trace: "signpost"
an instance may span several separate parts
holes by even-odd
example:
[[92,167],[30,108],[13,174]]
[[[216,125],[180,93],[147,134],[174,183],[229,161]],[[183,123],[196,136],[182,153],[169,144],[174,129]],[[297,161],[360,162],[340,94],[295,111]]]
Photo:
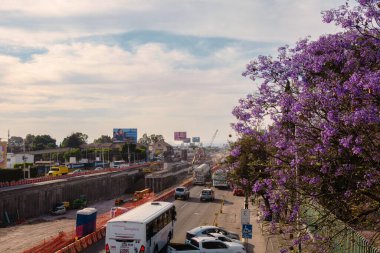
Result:
[[242,227],[242,237],[245,238],[252,239],[252,224],[243,224]]
[[242,238],[244,238],[245,246],[247,249],[248,247],[248,239],[252,239],[252,224],[250,224],[250,210],[246,208],[245,209],[241,209],[241,214],[242,232]]
[[249,224],[250,222],[250,210],[248,209],[241,209],[241,224]]

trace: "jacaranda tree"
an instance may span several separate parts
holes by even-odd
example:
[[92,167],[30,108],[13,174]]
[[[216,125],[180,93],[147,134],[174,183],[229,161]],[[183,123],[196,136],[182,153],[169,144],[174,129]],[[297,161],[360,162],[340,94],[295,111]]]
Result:
[[[321,36],[316,42],[305,39],[297,42],[293,49],[287,46],[279,48],[277,57],[261,56],[249,63],[243,75],[252,78],[258,86],[258,91],[241,100],[233,112],[238,121],[232,126],[240,135],[250,135],[267,142],[272,148],[272,164],[265,169],[271,176],[271,180],[266,181],[267,193],[273,200],[287,202],[283,205],[291,206],[292,210],[287,217],[292,223],[300,209],[301,199],[307,197],[334,213],[338,218],[355,227],[362,228],[370,224],[370,229],[380,231],[378,214],[380,209],[380,32],[378,24],[380,15],[377,1],[360,0],[355,8],[344,5],[337,9],[324,12],[324,22],[334,22],[345,30],[341,33]],[[255,130],[264,122],[270,122],[264,135]],[[256,182],[253,188],[253,192],[263,186],[261,182]]]

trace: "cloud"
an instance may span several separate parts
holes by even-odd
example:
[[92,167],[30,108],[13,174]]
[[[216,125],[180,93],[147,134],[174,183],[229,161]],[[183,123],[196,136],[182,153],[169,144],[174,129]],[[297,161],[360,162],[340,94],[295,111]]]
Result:
[[[234,43],[227,43],[223,46],[217,47],[206,55],[192,54],[193,49],[185,46],[177,48],[160,43],[146,43],[135,45],[128,52],[117,43],[100,44],[97,40],[92,43],[79,41],[67,44],[55,44],[46,47],[46,52],[29,55],[30,60],[24,61],[13,56],[0,56],[0,66],[6,66],[2,71],[2,82],[3,95],[8,99],[0,102],[0,117],[8,119],[12,124],[4,127],[16,127],[21,120],[26,123],[16,128],[28,133],[33,129],[50,132],[57,128],[53,137],[61,140],[72,131],[83,131],[96,139],[96,125],[99,120],[105,120],[106,128],[111,129],[115,126],[137,127],[141,130],[151,126],[157,126],[156,130],[169,137],[176,128],[186,128],[201,136],[200,129],[211,127],[217,122],[223,121],[226,127],[233,120],[230,112],[236,100],[245,94],[248,88],[240,74],[247,59],[242,58],[241,48],[233,47]],[[204,37],[198,41],[208,41]],[[202,127],[198,128],[201,121]]]
[[4,0],[0,6],[0,86],[4,99],[0,99],[0,116],[7,123],[0,125],[0,137],[4,137],[7,130],[11,128],[11,135],[24,136],[28,133],[50,134],[59,141],[72,132],[83,132],[89,135],[91,140],[103,134],[110,134],[114,126],[137,127],[140,135],[144,132],[163,134],[170,142],[174,131],[185,130],[192,136],[200,136],[202,140],[210,139],[215,130],[220,129],[216,141],[224,141],[230,132],[229,123],[235,121],[230,112],[239,99],[255,88],[250,80],[241,76],[246,64],[257,55],[275,53],[276,47],[295,42],[299,38],[311,35],[315,37],[323,33],[334,32],[334,28],[321,23],[320,11],[337,6],[341,1],[306,0],[302,2],[286,0],[243,0],[238,3],[229,0],[187,1],[168,0],[152,1],[130,0],[101,1],[97,0],[60,0],[54,1],[38,0],[34,1]]

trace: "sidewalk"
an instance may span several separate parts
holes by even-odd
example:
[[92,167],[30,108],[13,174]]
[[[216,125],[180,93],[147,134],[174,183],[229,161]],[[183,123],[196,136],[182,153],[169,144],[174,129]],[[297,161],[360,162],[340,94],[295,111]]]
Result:
[[[249,206],[250,212],[250,224],[252,224],[253,230],[252,235],[252,239],[245,239],[248,240],[244,245],[247,250],[247,253],[279,253],[281,247],[279,246],[283,243],[280,234],[271,234],[270,229],[269,223],[258,223],[258,206],[256,205],[251,206],[251,202]],[[241,210],[243,207],[243,201],[240,205],[232,204],[227,202],[223,205],[222,212],[218,214],[218,222],[216,225],[226,228],[226,229],[237,233],[242,237]]]

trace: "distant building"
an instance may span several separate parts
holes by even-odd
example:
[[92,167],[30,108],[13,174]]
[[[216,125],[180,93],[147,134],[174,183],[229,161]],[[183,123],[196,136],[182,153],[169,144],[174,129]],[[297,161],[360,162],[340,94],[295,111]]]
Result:
[[20,153],[16,154],[12,153],[7,153],[7,168],[14,168],[14,165],[20,163],[34,163],[34,155],[32,154],[25,154]]
[[151,155],[155,156],[153,155],[163,154],[165,152],[171,154],[173,153],[173,147],[169,144],[164,141],[160,141],[155,143],[154,143],[149,146],[149,150],[151,154]]

